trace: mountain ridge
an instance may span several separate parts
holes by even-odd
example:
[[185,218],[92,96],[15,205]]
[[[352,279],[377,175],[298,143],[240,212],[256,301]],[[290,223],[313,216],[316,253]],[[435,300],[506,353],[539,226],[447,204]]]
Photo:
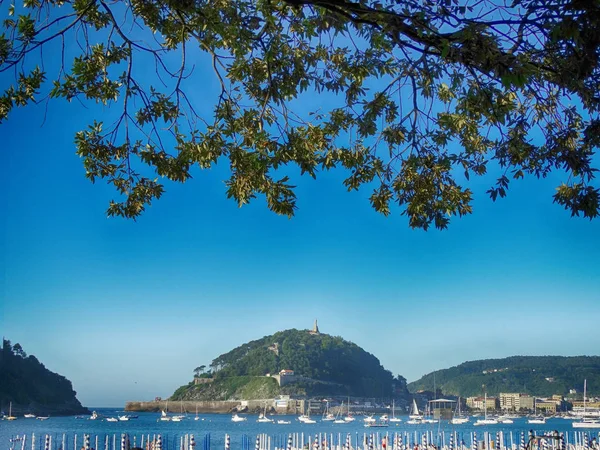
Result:
[[518,392],[534,395],[546,396],[555,394],[566,395],[573,389],[582,392],[584,379],[587,379],[588,392],[600,394],[600,356],[566,356],[548,355],[538,356],[516,355],[510,357],[467,361],[452,367],[431,372],[408,384],[409,392],[415,392],[427,390],[431,391],[435,388],[448,395],[473,396],[482,395],[484,385],[488,395],[495,395],[501,392]]

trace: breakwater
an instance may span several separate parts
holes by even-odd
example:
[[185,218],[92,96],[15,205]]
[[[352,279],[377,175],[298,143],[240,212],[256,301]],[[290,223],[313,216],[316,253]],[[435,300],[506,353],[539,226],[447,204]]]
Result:
[[130,401],[125,403],[125,411],[136,412],[154,412],[167,411],[173,413],[193,413],[197,411],[200,413],[205,413],[226,414],[234,412],[247,412],[256,413],[261,412],[266,408],[268,413],[275,414],[300,414],[304,412],[304,400],[291,400],[274,406],[274,399],[256,399],[258,400],[214,401],[178,401],[174,402],[162,401]]

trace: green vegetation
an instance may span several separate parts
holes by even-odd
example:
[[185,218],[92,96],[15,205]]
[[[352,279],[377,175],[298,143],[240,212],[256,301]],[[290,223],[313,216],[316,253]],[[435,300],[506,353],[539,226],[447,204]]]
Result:
[[[305,331],[293,329],[280,332],[246,343],[214,359],[210,365],[214,382],[196,385],[191,383],[178,389],[171,398],[175,400],[186,399],[235,399],[269,398],[278,394],[309,395],[347,395],[365,397],[390,397],[392,393],[392,384],[396,383],[402,393],[406,392],[402,376],[395,380],[390,372],[384,369],[377,358],[356,345],[341,338],[324,334],[312,335]],[[274,378],[265,378],[265,374],[278,374],[281,369],[292,369],[298,379],[294,383],[279,387]]]
[[27,356],[20,344],[11,345],[10,340],[4,340],[0,354],[0,409],[7,409],[9,402],[13,402],[13,411],[30,412],[38,413],[69,414],[85,413],[89,411],[80,404],[76,397],[76,393],[73,389],[71,382],[64,377],[50,371],[32,355]]
[[422,390],[433,390],[435,377],[435,386],[446,394],[459,395],[464,397],[483,395],[483,384],[488,394],[493,395],[503,392],[517,392],[543,396],[555,394],[567,395],[570,389],[576,389],[580,393],[583,389],[583,381],[587,379],[588,394],[593,395],[600,395],[600,356],[580,356],[574,357],[552,356],[514,356],[509,358],[470,361],[448,369],[435,371],[408,385],[409,391],[414,392]]
[[236,376],[221,379],[213,383],[196,385],[192,382],[177,389],[170,399],[173,400],[232,400],[273,398],[279,394],[279,387],[275,379],[264,377]]
[[[164,193],[165,182],[186,182],[198,169],[209,169],[218,163],[228,168],[225,194],[241,206],[260,196],[274,213],[292,217],[296,209],[296,179],[302,175],[316,178],[322,170],[341,170],[345,190],[368,189],[372,208],[386,216],[396,209],[416,228],[446,228],[451,218],[472,213],[471,177],[484,176],[490,168],[502,176],[483,181],[492,200],[506,196],[511,182],[525,177],[544,178],[554,171],[564,182],[547,195],[573,215],[596,218],[600,211],[600,191],[595,178],[598,161],[592,157],[600,142],[600,98],[597,89],[600,84],[600,16],[597,2],[576,0],[520,0],[499,8],[496,2],[425,2],[418,0],[218,0],[207,2],[184,0],[126,0],[118,2],[76,0],[44,1],[0,2],[5,19],[0,26],[0,72],[6,74],[5,87],[0,92],[0,122],[6,121],[14,108],[57,100],[105,105],[92,110],[97,116],[84,130],[74,130],[76,151],[91,182],[103,180],[114,188],[116,198],[109,203],[107,214],[135,218]],[[206,80],[206,71],[212,71],[212,82]]]

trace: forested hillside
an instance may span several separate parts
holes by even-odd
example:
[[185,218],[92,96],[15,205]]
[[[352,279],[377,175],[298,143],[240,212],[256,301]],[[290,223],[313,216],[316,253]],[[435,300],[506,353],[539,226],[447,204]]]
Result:
[[355,344],[338,337],[322,334],[313,335],[304,330],[291,329],[273,334],[244,344],[214,359],[210,365],[211,375],[215,380],[211,386],[206,385],[196,386],[192,384],[178,389],[172,398],[205,399],[217,392],[226,392],[231,391],[225,385],[232,384],[232,380],[242,380],[246,377],[263,377],[267,374],[276,374],[283,369],[293,370],[297,376],[303,377],[298,382],[279,388],[278,393],[285,393],[305,395],[349,395],[363,397],[391,397],[394,382],[401,385],[401,392],[406,393],[403,377],[395,380],[391,372],[383,368],[378,359]]
[[584,379],[587,379],[588,392],[592,395],[600,395],[600,356],[579,356],[575,357],[553,356],[514,356],[509,358],[469,361],[448,369],[435,371],[408,385],[409,391],[414,392],[422,390],[433,390],[435,384],[437,389],[441,389],[444,394],[448,394],[464,396],[474,396],[482,394],[484,384],[489,395],[494,395],[500,392],[520,392],[534,395],[547,396],[554,394],[567,394],[571,388],[581,392],[583,388]]
[[25,412],[52,414],[73,414],[88,413],[89,411],[80,404],[76,397],[76,393],[73,389],[71,382],[64,377],[49,370],[32,355],[27,356],[20,344],[11,345],[11,341],[3,340],[3,345],[0,354],[0,408],[8,413],[9,402],[12,402],[13,414],[21,414]]

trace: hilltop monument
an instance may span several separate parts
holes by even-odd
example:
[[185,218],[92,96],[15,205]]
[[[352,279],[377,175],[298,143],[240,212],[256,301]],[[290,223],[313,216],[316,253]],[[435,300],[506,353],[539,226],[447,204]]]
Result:
[[309,331],[309,334],[314,335],[318,335],[320,334],[317,322],[317,319],[315,319],[314,325],[312,330]]

